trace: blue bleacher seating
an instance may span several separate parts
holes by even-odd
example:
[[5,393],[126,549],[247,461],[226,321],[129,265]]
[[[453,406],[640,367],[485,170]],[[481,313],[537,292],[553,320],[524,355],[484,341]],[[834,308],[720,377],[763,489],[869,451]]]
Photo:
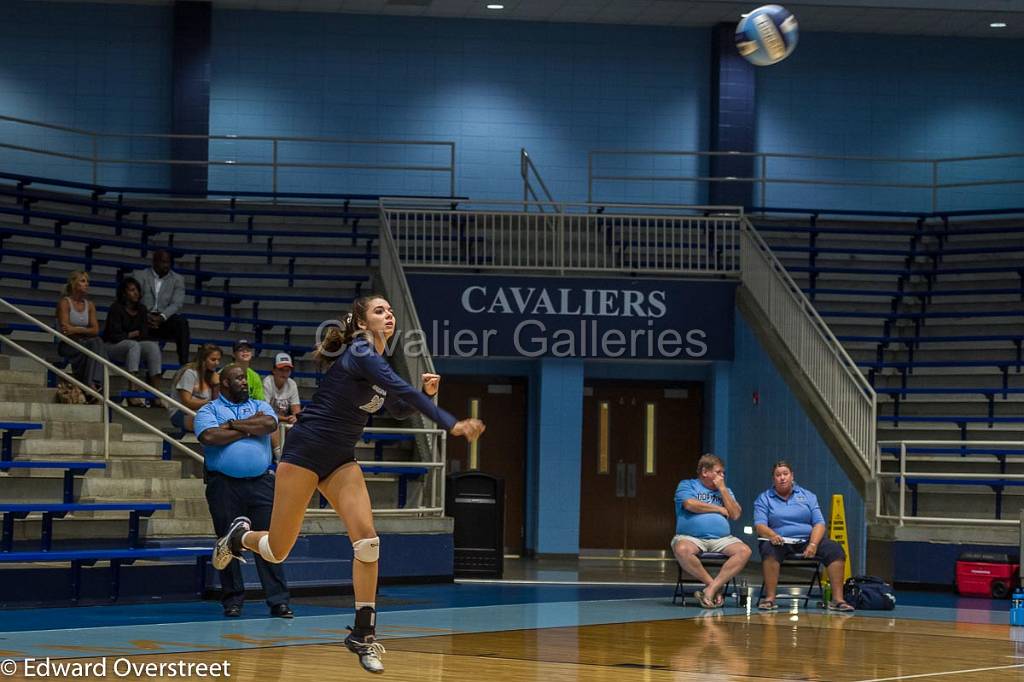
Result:
[[2,446],[0,446],[0,461],[9,461],[13,459],[13,438],[22,436],[26,430],[39,430],[43,428],[43,424],[38,422],[22,422],[4,421],[0,423],[0,429],[3,433],[2,438]]
[[1024,486],[1024,480],[996,478],[986,479],[977,478],[973,479],[937,478],[924,475],[915,475],[904,477],[896,477],[897,484],[904,483],[911,492],[912,505],[911,516],[918,516],[918,488],[923,485],[977,486],[990,487],[995,494],[995,514],[994,519],[1002,519],[1002,510],[1003,492],[1006,487]]
[[197,598],[201,598],[205,590],[206,564],[211,557],[212,547],[147,547],[143,548],[110,548],[86,550],[68,550],[29,552],[0,552],[0,563],[69,562],[71,567],[69,572],[71,601],[79,602],[81,591],[81,570],[83,566],[91,566],[100,561],[109,561],[111,574],[110,583],[110,598],[112,602],[118,598],[120,589],[120,567],[140,560],[195,559],[195,593]]
[[29,460],[20,460],[18,461],[0,461],[0,471],[8,471],[18,469],[64,469],[63,492],[63,504],[74,504],[74,477],[86,474],[89,470],[106,468],[105,462],[81,461],[74,462]]
[[92,503],[88,504],[72,503],[47,503],[43,502],[25,503],[0,503],[0,512],[3,516],[3,534],[0,552],[12,552],[14,520],[26,518],[31,513],[42,513],[42,531],[40,551],[50,551],[52,544],[52,521],[74,512],[129,511],[129,527],[128,540],[130,546],[135,547],[138,543],[140,518],[151,516],[155,511],[171,510],[171,503]]

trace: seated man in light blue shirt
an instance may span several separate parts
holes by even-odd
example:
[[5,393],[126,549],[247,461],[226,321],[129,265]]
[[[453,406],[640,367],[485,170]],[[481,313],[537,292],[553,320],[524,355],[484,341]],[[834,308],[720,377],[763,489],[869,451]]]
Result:
[[[743,569],[751,555],[751,549],[739,539],[731,535],[729,521],[738,519],[742,512],[730,489],[726,487],[722,460],[714,454],[705,454],[699,459],[697,468],[698,478],[680,481],[675,494],[676,534],[670,544],[682,570],[705,584],[705,589],[694,594],[703,608],[717,608],[724,604],[723,590],[730,580]],[[719,553],[728,557],[713,579],[701,562],[699,555],[706,552]]]
[[779,460],[772,468],[773,486],[758,496],[754,503],[754,523],[759,542],[764,581],[763,596],[758,605],[761,610],[774,610],[781,563],[787,558],[796,557],[815,560],[826,566],[830,582],[834,587],[833,600],[826,605],[829,610],[847,612],[855,610],[843,598],[843,589],[846,555],[841,545],[826,537],[826,524],[817,499],[814,493],[796,484],[791,466],[785,461]]
[[[220,395],[200,408],[195,416],[194,430],[203,447],[205,463],[206,496],[216,533],[221,536],[238,516],[251,517],[251,526],[256,529],[268,530],[273,505],[275,477],[268,471],[272,461],[270,435],[277,430],[277,418],[272,407],[266,401],[249,399],[246,368],[232,363],[220,373]],[[256,554],[256,566],[272,616],[284,618],[294,617],[289,605],[289,595],[282,564],[266,562]],[[222,589],[221,600],[225,617],[240,617],[245,595],[245,586],[239,562],[234,562],[219,572]]]

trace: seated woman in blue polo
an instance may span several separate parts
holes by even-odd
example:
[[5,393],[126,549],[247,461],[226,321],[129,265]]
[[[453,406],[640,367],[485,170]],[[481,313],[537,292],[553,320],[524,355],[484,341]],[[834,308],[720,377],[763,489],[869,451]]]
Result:
[[843,599],[842,588],[844,581],[846,555],[841,545],[826,537],[826,524],[815,494],[796,484],[791,464],[781,460],[772,467],[772,487],[759,495],[754,502],[754,521],[761,555],[764,584],[763,596],[758,605],[761,610],[776,610],[776,595],[781,563],[792,557],[815,559],[826,567],[833,590],[833,600],[826,605],[829,610],[847,612],[855,610]]

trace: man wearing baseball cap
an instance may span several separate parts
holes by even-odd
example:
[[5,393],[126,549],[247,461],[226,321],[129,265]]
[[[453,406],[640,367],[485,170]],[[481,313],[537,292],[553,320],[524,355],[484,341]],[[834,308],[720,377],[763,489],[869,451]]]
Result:
[[290,378],[293,368],[292,358],[285,352],[276,353],[274,365],[271,375],[264,378],[263,383],[263,388],[265,399],[274,409],[281,423],[294,424],[297,420],[297,416],[302,409],[296,382]]
[[272,441],[273,453],[275,457],[281,457],[283,444],[282,432],[286,425],[293,425],[297,420],[297,416],[301,409],[301,404],[296,382],[290,378],[293,367],[292,358],[285,352],[276,353],[272,374],[264,378],[262,388],[267,401],[272,407],[279,420],[281,428],[273,434]]
[[251,368],[251,362],[254,356],[254,349],[252,343],[247,339],[242,338],[236,341],[233,345],[233,353],[234,363],[242,367],[246,370],[246,378],[250,397],[254,400],[265,400],[262,379],[258,373]]

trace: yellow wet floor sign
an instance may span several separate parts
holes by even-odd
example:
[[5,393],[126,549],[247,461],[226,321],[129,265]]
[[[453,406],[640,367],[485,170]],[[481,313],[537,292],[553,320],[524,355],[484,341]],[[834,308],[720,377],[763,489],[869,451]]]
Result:
[[[843,497],[840,493],[832,495],[831,511],[829,529],[829,537],[842,546],[847,558],[845,565],[844,581],[852,576],[851,569],[851,558],[848,540],[847,527],[845,517],[845,510]],[[827,572],[823,572],[822,580],[824,584],[828,582],[828,577]]]

